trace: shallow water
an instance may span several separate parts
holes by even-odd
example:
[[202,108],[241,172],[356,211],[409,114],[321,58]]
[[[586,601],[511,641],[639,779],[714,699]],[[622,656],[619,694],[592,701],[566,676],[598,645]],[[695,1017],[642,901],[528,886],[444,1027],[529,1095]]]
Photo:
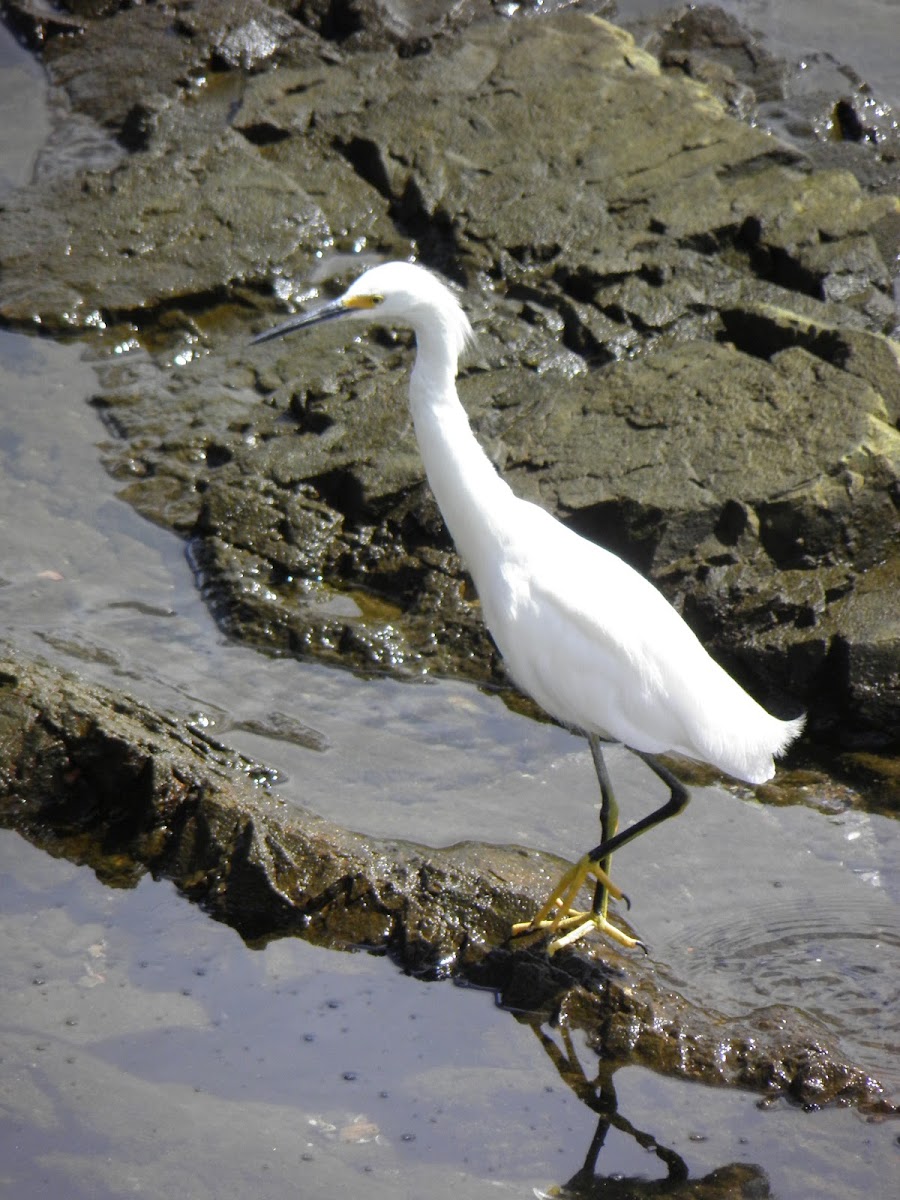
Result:
[[[0,1181],[16,1198],[174,1194],[191,1197],[280,1196],[287,1190],[384,1196],[527,1194],[573,1177],[590,1148],[598,1117],[564,1082],[531,1028],[496,1008],[487,994],[405,978],[384,958],[333,952],[288,939],[254,951],[178,897],[169,885],[144,878],[133,891],[104,888],[88,869],[52,859],[9,832],[0,832],[0,1097]],[[528,721],[469,685],[365,680],[311,664],[265,658],[222,640],[196,594],[180,543],[121,503],[97,459],[103,429],[85,401],[95,382],[78,349],[0,332],[0,620],[9,637],[59,664],[178,713],[201,714],[223,739],[282,772],[281,794],[373,835],[400,835],[439,846],[463,838],[530,844],[575,857],[595,834],[595,788],[584,744],[562,730]],[[900,841],[895,823],[873,814],[768,808],[704,788],[681,820],[623,852],[616,874],[635,902],[630,918],[684,994],[730,1015],[778,1003],[802,1007],[853,1058],[897,1089],[900,1079],[897,997],[900,980]],[[781,1102],[761,1109],[754,1096],[703,1089],[627,1067],[615,1074],[620,1118],[596,1160],[596,1173],[659,1179],[681,1163],[695,1179],[730,1164],[746,1164],[747,1194],[792,1197],[894,1196],[898,1130],[842,1110],[804,1114]],[[36,146],[45,127],[30,95],[0,54],[0,111],[23,95],[17,130],[33,122]],[[610,759],[626,814],[641,809],[642,768],[619,750]],[[295,742],[265,735],[279,712],[310,729]],[[37,153],[19,138],[7,172],[21,179]],[[625,1122],[656,1140],[645,1149]],[[597,1065],[585,1051],[581,1062],[591,1078]]]
[[[180,898],[171,886],[145,878],[133,891],[104,888],[88,869],[50,858],[9,832],[0,833],[2,1059],[1,1177],[21,1200],[52,1195],[101,1198],[139,1191],[195,1196],[282,1195],[286,1187],[350,1194],[363,1183],[368,1195],[484,1195],[558,1184],[575,1175],[589,1149],[598,1118],[566,1086],[529,1026],[494,1006],[486,994],[402,977],[384,958],[327,951],[290,938],[256,952]],[[780,1102],[761,1109],[755,1097],[663,1080],[642,1068],[625,1068],[615,1075],[619,1116],[654,1139],[696,1179],[736,1162],[779,1197],[887,1195],[897,1149],[895,1131],[844,1109],[805,1114]],[[596,1165],[598,1173],[660,1180],[667,1173],[654,1148],[644,1148],[626,1128],[612,1129]],[[581,1064],[592,1077],[591,1055],[584,1051]]]

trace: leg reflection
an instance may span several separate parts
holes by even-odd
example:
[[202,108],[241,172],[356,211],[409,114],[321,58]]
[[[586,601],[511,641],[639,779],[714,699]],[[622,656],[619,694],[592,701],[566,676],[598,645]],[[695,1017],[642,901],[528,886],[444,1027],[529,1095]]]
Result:
[[[563,1024],[559,1027],[560,1047],[541,1025],[531,1021],[531,1027],[562,1078],[584,1104],[598,1115],[598,1123],[583,1164],[561,1190],[562,1194],[590,1195],[601,1181],[605,1184],[620,1181],[604,1181],[597,1176],[597,1161],[611,1127],[633,1138],[643,1149],[650,1150],[666,1165],[667,1173],[666,1180],[642,1181],[648,1189],[645,1195],[663,1195],[685,1183],[689,1176],[689,1169],[683,1158],[674,1151],[659,1144],[652,1135],[638,1129],[619,1112],[613,1077],[616,1068],[600,1062],[594,1080],[588,1079],[577,1056],[569,1029]],[[636,1196],[642,1194],[634,1191],[635,1181],[624,1181],[632,1189],[627,1194]],[[606,1189],[602,1195],[609,1196],[615,1194]]]
[[[598,1117],[597,1125],[582,1166],[566,1183],[535,1194],[548,1200],[552,1197],[568,1197],[572,1200],[648,1200],[665,1197],[669,1200],[751,1200],[770,1200],[772,1194],[767,1176],[758,1165],[743,1162],[724,1165],[701,1177],[689,1178],[689,1166],[677,1152],[659,1144],[653,1136],[637,1128],[619,1112],[613,1076],[618,1066],[600,1062],[596,1076],[588,1080],[576,1053],[571,1033],[563,1018],[558,1025],[559,1045],[537,1019],[520,1016],[530,1026],[565,1083]],[[611,1127],[633,1139],[640,1147],[653,1153],[666,1168],[666,1177],[654,1179],[598,1174],[597,1163]]]

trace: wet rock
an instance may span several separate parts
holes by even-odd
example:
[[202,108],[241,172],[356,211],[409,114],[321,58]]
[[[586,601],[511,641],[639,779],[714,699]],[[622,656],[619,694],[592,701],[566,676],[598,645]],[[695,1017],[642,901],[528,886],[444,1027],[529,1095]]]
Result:
[[815,1106],[831,1102],[881,1104],[879,1083],[849,1063],[793,1009],[769,1009],[730,1019],[688,1003],[649,959],[603,946],[547,959],[538,946],[508,947],[509,924],[530,912],[559,863],[524,849],[465,844],[442,850],[364,838],[280,800],[270,789],[250,783],[248,763],[193,726],[4,650],[0,668],[0,821],[53,852],[89,864],[107,881],[126,886],[146,872],[173,880],[183,893],[252,941],[295,934],[338,948],[384,948],[409,972],[454,976],[495,989],[508,1008],[569,1030],[584,1029],[608,1068],[631,1063],[712,1084],[745,1087]]
[[449,5],[443,0],[423,0],[413,5],[391,0],[307,0],[300,7],[301,20],[325,39],[349,50],[371,49],[393,46],[406,55],[428,52],[434,38],[449,30],[464,27],[477,15],[483,16],[490,8],[483,0],[475,0]]
[[755,114],[759,104],[784,98],[787,90],[788,64],[769,53],[754,35],[733,16],[714,6],[681,5],[631,23],[630,29],[641,45],[657,57],[665,70],[681,72],[710,88],[736,115],[745,118]]
[[43,48],[52,38],[69,37],[82,33],[85,27],[84,22],[72,13],[52,9],[38,0],[19,0],[21,1],[4,7],[4,19],[18,36],[32,49]]
[[[501,677],[476,605],[424,482],[404,400],[409,337],[377,333],[343,353],[327,333],[249,352],[245,334],[273,319],[271,299],[292,308],[323,290],[331,267],[343,283],[373,257],[417,255],[461,284],[481,338],[460,390],[479,436],[514,486],[653,576],[719,656],[764,699],[810,707],[810,729],[827,743],[887,750],[896,742],[898,647],[887,599],[896,569],[900,455],[891,263],[900,216],[897,200],[840,169],[814,169],[801,151],[730,117],[695,55],[724,54],[735,84],[772,98],[778,81],[733,22],[681,13],[665,37],[666,70],[620,30],[580,14],[474,23],[461,38],[433,6],[422,6],[418,30],[389,33],[401,9],[386,5],[299,6],[289,25],[270,15],[263,40],[236,36],[261,14],[217,4],[174,19],[162,9],[123,11],[89,25],[81,42],[48,55],[57,78],[134,152],[114,170],[48,181],[13,197],[0,217],[0,312],[10,325],[86,334],[107,361],[99,407],[114,438],[105,455],[131,503],[186,536],[199,582],[223,627],[236,637],[360,666]],[[118,69],[139,47],[168,39],[155,81]],[[397,52],[422,33],[421,53]]]
[[797,61],[780,60],[771,54],[760,37],[733,16],[712,5],[677,5],[625,23],[640,45],[655,55],[665,71],[684,74],[704,84],[736,115],[752,121],[799,146],[816,167],[844,167],[869,189],[896,192],[896,169],[900,153],[900,133],[893,110],[849,64],[836,60],[832,55],[812,52]]
[[838,762],[838,767],[845,776],[877,798],[876,803],[885,813],[900,814],[900,768],[896,759],[864,751],[858,751],[842,755]]

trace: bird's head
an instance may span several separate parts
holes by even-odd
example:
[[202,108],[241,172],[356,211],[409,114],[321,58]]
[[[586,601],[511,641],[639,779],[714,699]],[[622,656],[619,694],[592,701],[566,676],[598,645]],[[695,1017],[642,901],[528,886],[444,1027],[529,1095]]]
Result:
[[405,262],[388,262],[365,271],[340,297],[291,318],[282,324],[255,337],[251,344],[264,342],[325,321],[337,319],[412,327],[418,338],[433,329],[439,332],[458,357],[472,336],[471,327],[456,298],[438,278],[423,267]]

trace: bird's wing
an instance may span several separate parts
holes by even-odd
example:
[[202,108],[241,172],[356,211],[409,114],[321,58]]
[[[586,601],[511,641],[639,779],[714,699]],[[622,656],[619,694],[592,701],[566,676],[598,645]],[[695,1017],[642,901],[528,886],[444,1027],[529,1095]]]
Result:
[[529,580],[535,602],[546,611],[554,610],[588,639],[636,666],[642,662],[664,664],[671,654],[687,654],[699,642],[676,611],[655,586],[615,554],[571,531],[543,510],[529,504],[528,534],[514,557]]
[[[517,629],[495,635],[517,681],[557,718],[583,729],[596,729],[639,749],[654,752],[674,750],[711,763],[732,774],[755,781],[772,775],[772,756],[786,740],[785,725],[762,709],[710,656],[682,618],[653,585],[614,554],[572,532],[541,509],[529,504],[517,523],[526,535],[516,540],[508,559]],[[504,636],[515,643],[510,652],[503,643]]]

